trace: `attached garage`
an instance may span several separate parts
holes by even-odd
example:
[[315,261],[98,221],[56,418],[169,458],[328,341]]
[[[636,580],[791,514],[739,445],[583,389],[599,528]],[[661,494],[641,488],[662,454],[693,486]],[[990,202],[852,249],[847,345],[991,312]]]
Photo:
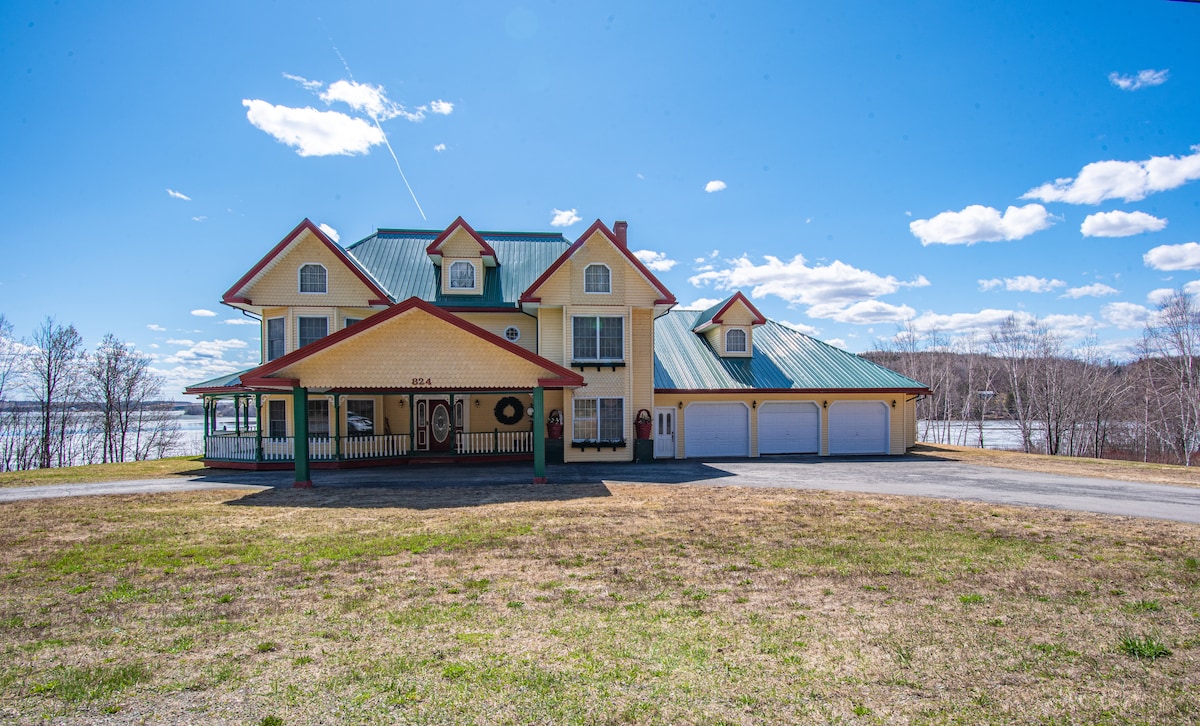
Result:
[[837,401],[830,404],[828,411],[829,443],[829,454],[834,455],[859,454],[889,454],[889,425],[890,411],[886,403],[881,401]]
[[749,409],[745,404],[738,402],[715,402],[711,403],[692,403],[687,406],[684,413],[685,456],[689,458],[700,457],[722,457],[749,456]]
[[758,441],[760,454],[789,454],[820,453],[820,408],[813,402],[765,402],[758,407]]

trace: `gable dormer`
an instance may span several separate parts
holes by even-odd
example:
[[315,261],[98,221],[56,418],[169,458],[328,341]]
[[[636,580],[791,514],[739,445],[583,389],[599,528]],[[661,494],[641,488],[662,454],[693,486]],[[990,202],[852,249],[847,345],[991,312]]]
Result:
[[495,250],[460,216],[425,249],[432,263],[440,267],[440,287],[443,295],[479,295],[483,293],[486,269],[496,267],[498,262]]
[[732,296],[718,303],[700,314],[692,331],[704,336],[713,350],[722,357],[751,357],[753,353],[753,328],[766,322],[765,318],[749,300],[739,291]]
[[221,301],[228,305],[260,315],[265,308],[288,307],[335,307],[376,308],[391,305],[387,291],[341,247],[309,220],[305,219],[226,292]]
[[598,219],[520,296],[520,303],[527,309],[541,306],[586,305],[630,306],[655,309],[664,312],[676,302],[674,296],[627,248],[627,223],[618,221],[613,232]]

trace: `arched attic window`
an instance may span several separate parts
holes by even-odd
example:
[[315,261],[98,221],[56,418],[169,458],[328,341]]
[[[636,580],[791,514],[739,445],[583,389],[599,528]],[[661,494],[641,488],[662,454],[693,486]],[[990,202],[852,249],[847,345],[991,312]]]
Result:
[[327,293],[327,272],[325,266],[315,263],[309,263],[300,267],[299,272],[299,293]]
[[725,346],[726,352],[738,352],[743,353],[747,351],[747,336],[745,331],[737,328],[726,330],[726,344]]
[[464,289],[469,290],[475,288],[475,276],[476,274],[474,265],[470,261],[459,260],[451,263],[450,268],[450,289]]
[[585,269],[584,277],[585,287],[585,293],[611,293],[611,272],[607,265],[597,263],[588,265]]

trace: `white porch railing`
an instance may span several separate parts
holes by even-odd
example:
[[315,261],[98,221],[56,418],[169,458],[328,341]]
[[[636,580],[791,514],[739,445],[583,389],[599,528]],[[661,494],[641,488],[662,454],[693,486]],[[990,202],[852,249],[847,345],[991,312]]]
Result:
[[488,432],[460,433],[456,434],[456,452],[462,454],[480,454],[533,453],[533,434],[529,431]]
[[256,439],[252,436],[248,437],[232,435],[227,436],[221,435],[213,435],[206,438],[206,458],[240,461],[254,461],[256,454]]
[[407,455],[409,451],[409,436],[405,434],[391,434],[393,435],[355,436],[341,438],[341,454],[344,459],[356,459],[385,458],[403,456]]

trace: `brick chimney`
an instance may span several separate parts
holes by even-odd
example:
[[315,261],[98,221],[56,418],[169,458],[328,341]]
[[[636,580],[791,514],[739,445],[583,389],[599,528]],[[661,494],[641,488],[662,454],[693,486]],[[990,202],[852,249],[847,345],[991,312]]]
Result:
[[619,247],[623,249],[627,249],[627,236],[628,222],[619,220],[614,223],[613,231],[616,238],[616,242]]

